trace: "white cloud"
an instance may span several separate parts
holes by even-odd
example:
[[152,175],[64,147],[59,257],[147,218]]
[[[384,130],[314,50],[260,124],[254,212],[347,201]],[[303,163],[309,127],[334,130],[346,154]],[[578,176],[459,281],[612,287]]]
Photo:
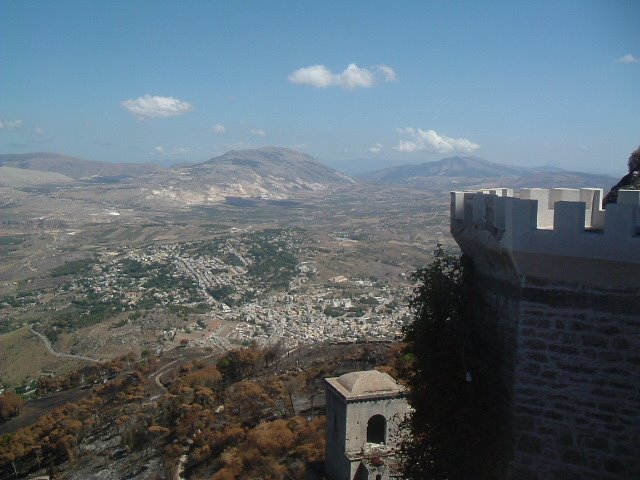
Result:
[[358,88],[369,88],[376,84],[376,79],[373,73],[369,70],[365,68],[359,68],[355,63],[349,65],[338,77],[337,83],[347,89],[352,90]]
[[22,125],[22,120],[18,119],[14,119],[16,120],[9,120],[1,121],[0,119],[0,129],[16,129],[21,127]]
[[324,88],[335,84],[335,75],[327,68],[323,65],[315,65],[301,68],[290,74],[288,78],[292,83],[311,86],[318,88]]
[[253,135],[263,137],[267,135],[267,134],[264,130],[260,129],[252,129],[251,132]]
[[375,154],[380,153],[382,149],[383,145],[379,143],[376,143],[376,144],[370,147],[369,148],[369,152]]
[[616,63],[620,63],[627,64],[636,63],[640,61],[640,59],[631,54],[626,54],[616,59]]
[[166,148],[163,146],[155,146],[153,149],[153,153],[159,155],[189,155],[194,151],[188,147],[184,147]]
[[396,132],[408,138],[400,140],[398,144],[394,149],[401,152],[414,152],[423,151],[446,154],[453,153],[470,153],[480,148],[480,145],[464,138],[453,138],[439,134],[433,130],[426,131],[421,129],[407,128],[398,128]]
[[393,69],[385,65],[379,65],[371,69],[359,67],[354,63],[348,65],[346,69],[339,74],[335,74],[324,65],[315,65],[301,68],[290,74],[288,78],[292,83],[320,88],[325,88],[331,86],[339,86],[349,90],[353,90],[359,88],[370,88],[380,81],[389,82],[396,81],[397,77]]
[[375,67],[383,76],[385,81],[388,82],[393,82],[397,81],[397,76],[394,70],[390,67],[386,65],[382,64]]
[[38,135],[42,135],[44,134],[44,130],[41,127],[37,126],[35,128],[35,133]]
[[193,106],[187,102],[178,99],[173,97],[166,97],[146,95],[133,100],[126,100],[121,103],[123,107],[127,109],[130,113],[139,118],[152,117],[167,117],[181,115],[193,110]]
[[226,128],[221,124],[217,123],[219,124],[214,125],[210,130],[211,132],[219,134],[223,134],[226,132]]

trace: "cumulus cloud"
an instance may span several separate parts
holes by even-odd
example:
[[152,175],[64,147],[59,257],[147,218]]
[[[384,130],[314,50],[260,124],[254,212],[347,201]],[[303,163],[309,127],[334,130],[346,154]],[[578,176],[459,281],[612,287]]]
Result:
[[223,134],[226,132],[226,128],[221,124],[217,123],[219,124],[214,125],[210,130],[211,132],[219,134]]
[[639,62],[640,60],[639,58],[631,54],[626,54],[614,60],[618,63],[628,64],[635,63]]
[[355,63],[349,65],[342,73],[337,76],[337,83],[347,89],[352,90],[358,88],[369,88],[376,84],[376,78],[372,72],[365,68],[359,68]]
[[382,149],[383,145],[379,143],[376,143],[376,144],[370,147],[369,148],[369,152],[375,154],[380,153]]
[[133,100],[131,99],[121,102],[122,106],[127,109],[130,113],[139,118],[166,117],[181,115],[193,110],[193,106],[187,102],[178,99],[173,97],[167,97],[146,95]]
[[253,135],[263,137],[267,135],[267,134],[264,130],[260,129],[252,129],[251,132]]
[[349,90],[353,90],[359,88],[369,88],[375,85],[381,80],[385,82],[397,81],[397,77],[394,71],[391,67],[384,65],[380,65],[376,66],[371,69],[358,67],[356,63],[351,63],[341,73],[335,74],[324,65],[314,65],[307,67],[300,68],[289,75],[288,80],[295,84],[309,86],[317,88],[324,88],[332,86],[339,86]]
[[4,121],[0,120],[0,129],[16,129],[21,127],[22,125],[22,120],[20,119],[17,119],[13,120],[6,120]]
[[470,153],[480,148],[480,145],[464,138],[453,138],[442,135],[433,130],[427,130],[408,128],[398,128],[397,132],[406,138],[400,140],[398,144],[394,149],[401,152],[415,152],[422,151],[445,154],[456,153]]
[[324,88],[335,84],[335,75],[327,68],[323,65],[312,65],[314,66],[304,67],[299,69],[289,75],[289,81],[296,84],[312,86],[318,88]]

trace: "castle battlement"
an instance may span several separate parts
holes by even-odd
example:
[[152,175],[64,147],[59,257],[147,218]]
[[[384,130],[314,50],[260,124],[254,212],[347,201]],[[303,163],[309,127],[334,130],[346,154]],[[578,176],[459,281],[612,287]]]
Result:
[[547,277],[551,271],[551,278],[574,281],[600,279],[624,286],[630,281],[637,285],[640,281],[640,190],[621,190],[618,195],[618,204],[608,204],[605,210],[601,208],[603,193],[602,189],[587,188],[579,189],[557,189],[524,188],[515,194],[511,189],[497,188],[474,192],[451,192],[451,232],[458,243],[481,242],[485,247],[504,250],[511,258],[519,274]]
[[620,190],[616,203],[602,208],[602,189],[519,189],[496,188],[490,190],[451,193],[451,233],[463,252],[473,261],[470,276],[474,289],[474,315],[496,325],[496,335],[503,357],[496,367],[507,387],[509,441],[505,443],[509,460],[508,470],[502,480],[577,478],[588,480],[617,480],[623,478],[640,478],[640,464],[637,453],[640,449],[640,391],[637,380],[640,374],[640,210],[640,190]]

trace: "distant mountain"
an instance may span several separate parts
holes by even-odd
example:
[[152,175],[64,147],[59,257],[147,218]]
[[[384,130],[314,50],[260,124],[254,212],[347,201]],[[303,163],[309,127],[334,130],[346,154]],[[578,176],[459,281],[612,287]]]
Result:
[[53,153],[40,152],[36,153],[16,154],[0,154],[0,166],[47,172],[55,172],[77,180],[84,179],[91,179],[91,177],[103,177],[110,179],[135,178],[153,172],[159,171],[162,167],[154,164],[146,163],[139,164],[133,163],[122,163],[94,161],[61,155]]
[[408,164],[387,168],[359,176],[360,179],[376,183],[393,183],[402,182],[415,177],[452,177],[481,178],[517,178],[532,171],[522,167],[497,164],[477,157],[466,157],[454,156],[437,161],[427,162],[419,164]]
[[[286,148],[268,146],[263,148],[237,151],[233,150],[202,163],[183,167],[195,172],[206,172],[213,175],[223,173],[241,177],[250,172],[265,178],[270,177],[281,178],[291,182],[339,184],[353,182],[347,176],[319,162],[309,155]],[[229,179],[226,175],[223,179]]]
[[225,201],[231,197],[285,199],[293,194],[308,191],[327,190],[338,186],[355,183],[351,178],[318,162],[311,156],[285,148],[268,146],[256,149],[240,150],[232,150],[222,155],[201,163],[178,166],[166,171],[159,172],[147,178],[146,182],[152,184],[153,194],[186,203],[201,203]]
[[384,169],[359,176],[358,178],[364,181],[381,184],[400,184],[417,188],[427,188],[431,186],[459,188],[481,185],[497,185],[516,188],[527,187],[554,188],[564,188],[597,187],[608,189],[614,179],[605,175],[566,171],[560,168],[548,165],[530,168],[499,164],[476,157],[461,157],[457,156],[415,165],[409,164]]

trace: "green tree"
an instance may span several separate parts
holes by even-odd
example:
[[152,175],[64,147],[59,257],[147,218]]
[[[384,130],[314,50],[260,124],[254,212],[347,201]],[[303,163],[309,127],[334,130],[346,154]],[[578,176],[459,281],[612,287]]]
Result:
[[397,373],[409,386],[409,401],[415,412],[404,422],[410,433],[402,443],[401,453],[406,477],[412,479],[450,480],[467,479],[479,480],[500,478],[505,463],[506,401],[505,387],[500,373],[503,355],[496,321],[482,316],[482,303],[474,286],[473,266],[467,257],[446,253],[439,244],[434,251],[434,259],[430,265],[417,271],[413,277],[417,284],[410,305],[415,315],[414,320],[403,329],[405,346],[396,364]]

